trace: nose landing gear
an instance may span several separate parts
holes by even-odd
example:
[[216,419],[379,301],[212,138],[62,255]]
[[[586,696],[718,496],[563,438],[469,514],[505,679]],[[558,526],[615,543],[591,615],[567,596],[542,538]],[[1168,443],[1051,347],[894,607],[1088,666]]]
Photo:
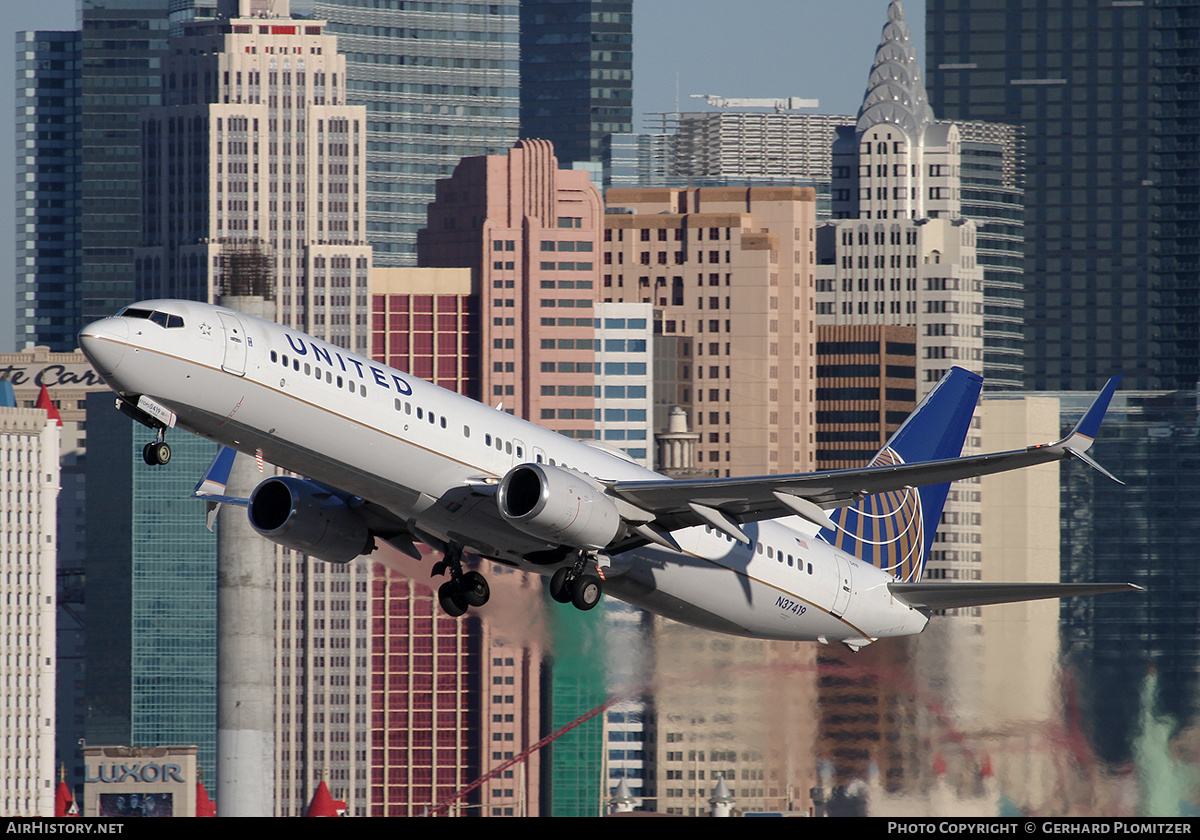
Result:
[[143,459],[148,466],[162,466],[168,464],[171,458],[171,450],[165,439],[165,427],[158,429],[156,440],[146,444],[143,450]]

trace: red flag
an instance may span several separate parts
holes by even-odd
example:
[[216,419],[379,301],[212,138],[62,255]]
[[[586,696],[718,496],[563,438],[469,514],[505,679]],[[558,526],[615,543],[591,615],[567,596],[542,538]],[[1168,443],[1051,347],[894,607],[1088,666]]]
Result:
[[324,780],[322,779],[306,812],[304,817],[330,817],[343,816],[347,807],[344,802],[333,800]]
[[57,425],[61,427],[63,425],[60,413],[51,399],[46,386],[42,385],[36,405],[37,408],[45,410],[49,418],[57,421]]
[[216,803],[210,799],[204,786],[202,781],[198,781],[196,795],[196,817],[216,817]]

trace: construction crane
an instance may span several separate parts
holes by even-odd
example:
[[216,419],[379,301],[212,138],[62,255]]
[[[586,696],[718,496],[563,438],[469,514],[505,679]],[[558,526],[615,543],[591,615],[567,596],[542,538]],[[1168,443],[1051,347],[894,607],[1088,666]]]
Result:
[[722,108],[772,108],[778,113],[806,108],[815,108],[819,106],[819,99],[804,99],[796,97],[791,97],[782,99],[750,98],[726,98],[709,94],[703,95],[691,95],[691,98],[703,98],[711,107]]

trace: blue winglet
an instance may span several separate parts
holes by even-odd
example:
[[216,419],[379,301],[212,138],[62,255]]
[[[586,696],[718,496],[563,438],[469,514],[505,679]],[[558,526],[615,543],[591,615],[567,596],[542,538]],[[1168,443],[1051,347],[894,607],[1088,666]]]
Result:
[[193,491],[193,496],[197,497],[222,501],[247,503],[244,500],[235,499],[225,496],[225,492],[237,451],[227,446],[223,446],[218,452]]
[[1122,377],[1115,376],[1110,378],[1081,419],[1073,429],[1069,438],[1073,438],[1076,435],[1081,435],[1089,439],[1095,439],[1101,423]]

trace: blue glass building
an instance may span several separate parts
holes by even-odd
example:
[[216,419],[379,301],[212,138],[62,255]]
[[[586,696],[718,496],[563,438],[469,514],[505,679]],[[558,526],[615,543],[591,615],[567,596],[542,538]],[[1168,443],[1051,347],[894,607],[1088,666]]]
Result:
[[17,73],[16,266],[16,342],[18,347],[48,346],[55,352],[69,352],[75,349],[75,337],[80,325],[80,213],[80,32],[19,32],[16,39]]
[[520,5],[521,61],[520,86],[521,138],[550,140],[564,169],[579,163],[600,164],[604,160],[605,140],[609,135],[632,133],[632,38],[633,0],[522,0]]
[[[338,35],[339,50],[347,58],[345,102],[367,107],[367,238],[373,247],[375,266],[416,265],[416,232],[426,226],[426,205],[433,199],[435,181],[450,176],[461,158],[506,153],[518,136],[518,16],[516,3],[450,2],[446,0],[418,3],[395,0],[316,0],[311,4],[313,18],[328,21],[327,32]],[[308,3],[293,3],[293,13],[301,14]]]
[[17,345],[22,346],[49,345],[53,351],[73,351],[77,332],[86,323],[108,315],[132,300],[134,289],[134,250],[141,236],[140,109],[160,103],[161,61],[166,49],[169,0],[88,0],[80,3],[81,30],[73,32],[26,32],[18,34],[18,212]]
[[86,734],[88,743],[142,746],[196,744],[208,789],[216,783],[217,636],[216,535],[206,529],[204,505],[190,497],[193,486],[216,452],[215,444],[182,432],[173,436],[170,468],[147,468],[140,451],[153,434],[114,409],[111,395],[96,393],[87,399],[88,454],[87,483],[104,491],[89,493],[87,501],[87,547]]
[[[1158,672],[1158,715],[1165,715],[1178,730],[1196,719],[1196,681],[1200,670],[1200,570],[1196,562],[1194,523],[1200,522],[1200,408],[1195,391],[1117,391],[1093,449],[1088,453],[1126,483],[1122,486],[1079,463],[1063,465],[1061,551],[1063,581],[1131,581],[1147,588],[1144,594],[1071,599],[1062,602],[1064,650],[1080,681],[1080,696],[1090,740],[1101,758],[1118,764],[1131,758],[1139,726],[1139,695],[1132,687],[1140,684],[1150,666]],[[1051,394],[1061,399],[1064,433],[1081,417],[1093,395],[1075,392]]]

